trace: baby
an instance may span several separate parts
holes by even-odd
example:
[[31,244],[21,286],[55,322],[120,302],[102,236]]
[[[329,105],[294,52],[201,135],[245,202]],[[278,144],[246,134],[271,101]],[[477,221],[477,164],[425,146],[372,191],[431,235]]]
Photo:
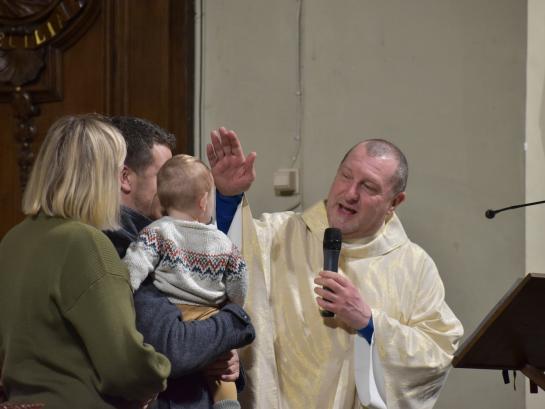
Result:
[[[131,285],[135,292],[150,273],[155,286],[165,294],[172,303],[176,304],[181,311],[184,320],[205,319],[217,312],[220,307],[228,301],[243,305],[247,287],[247,276],[246,265],[237,248],[224,233],[211,224],[215,201],[215,188],[211,172],[203,162],[193,156],[185,155],[176,155],[164,164],[157,176],[157,193],[165,215],[141,231],[137,239],[128,248],[124,261],[129,268]],[[214,402],[214,407],[239,407],[235,383],[208,379],[208,383]]]

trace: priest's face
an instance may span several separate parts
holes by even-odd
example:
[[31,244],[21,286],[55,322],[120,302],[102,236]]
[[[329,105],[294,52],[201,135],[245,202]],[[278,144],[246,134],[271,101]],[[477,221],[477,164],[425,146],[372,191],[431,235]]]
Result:
[[354,148],[339,167],[329,193],[326,206],[329,225],[341,229],[344,238],[351,239],[367,237],[375,234],[393,213],[395,209],[405,198],[404,192],[397,193],[393,192],[393,177],[398,165],[397,160],[389,155],[372,157],[367,154],[365,142]]

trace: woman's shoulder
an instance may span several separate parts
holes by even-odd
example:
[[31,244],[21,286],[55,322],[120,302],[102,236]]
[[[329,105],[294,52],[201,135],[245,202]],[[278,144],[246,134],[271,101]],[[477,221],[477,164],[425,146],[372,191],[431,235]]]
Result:
[[52,233],[56,234],[70,241],[74,246],[82,245],[86,247],[89,246],[106,246],[111,245],[111,241],[109,239],[103,232],[92,226],[77,220],[65,220],[64,223],[59,224],[57,228]]
[[10,239],[21,240],[27,237],[32,237],[47,245],[51,248],[59,246],[64,248],[74,246],[82,245],[86,247],[90,245],[104,245],[110,241],[104,234],[94,227],[79,221],[55,216],[47,216],[41,213],[37,215],[26,216],[27,218],[10,230],[7,235]]
[[58,226],[58,234],[69,250],[68,255],[70,259],[76,260],[83,270],[89,270],[89,273],[97,274],[101,276],[105,274],[110,274],[126,276],[125,270],[123,265],[114,246],[108,237],[101,231],[94,227],[79,221],[73,220],[68,220]]
[[[63,288],[63,292],[66,296],[67,305],[72,305],[85,292],[100,281],[107,280],[112,284],[117,282],[124,287],[128,284],[128,273],[126,267],[122,262],[113,244],[103,232],[87,224],[76,221],[69,221],[58,227],[62,232],[67,249],[63,265],[63,272],[61,280]],[[73,299],[67,296],[72,293]]]

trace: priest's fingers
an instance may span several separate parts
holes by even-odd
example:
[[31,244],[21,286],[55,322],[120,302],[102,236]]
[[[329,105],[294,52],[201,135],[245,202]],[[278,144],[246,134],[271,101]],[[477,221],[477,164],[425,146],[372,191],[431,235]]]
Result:
[[246,172],[253,175],[253,179],[255,179],[256,174],[254,166],[254,163],[257,155],[256,152],[251,152],[246,158],[244,165],[245,171]]
[[241,146],[240,141],[236,133],[232,130],[223,130],[225,131],[222,136],[222,143],[224,146],[224,153],[229,153],[234,156],[240,158],[241,162],[244,162],[244,154]]
[[315,293],[325,300],[333,303],[337,301],[338,297],[335,293],[328,289],[320,287],[315,287],[314,290]]
[[213,130],[210,134],[211,141],[214,152],[216,157],[218,161],[222,159],[224,156],[223,149],[221,141],[220,132],[220,130]]
[[231,133],[226,128],[222,127],[219,130],[221,140],[222,148],[224,155],[227,156],[231,155],[232,151],[231,144]]
[[212,144],[208,143],[210,144],[207,144],[206,149],[207,157],[211,167],[212,168],[215,166],[218,161],[218,159],[216,155]]
[[320,308],[331,312],[336,313],[336,308],[335,304],[324,299],[320,297],[316,297],[316,301]]
[[347,277],[340,274],[328,271],[322,271],[314,281],[317,285],[324,286],[332,290],[330,294],[327,289],[317,288],[313,289],[319,296],[316,301],[320,307],[336,314],[337,318],[342,321],[355,330],[365,327],[368,323],[372,313],[371,309],[356,286]]
[[[324,278],[321,274],[316,278],[314,279],[314,283],[320,286],[325,287],[326,287],[331,291],[336,294],[342,293],[344,291],[344,287],[336,280],[334,279],[337,277],[328,278]],[[339,275],[336,273],[331,273],[337,275]]]
[[341,274],[335,272],[329,271],[325,270],[327,271],[321,271],[318,276],[325,279],[329,279],[333,280],[339,284],[340,286],[345,287],[352,286],[352,282],[345,276]]

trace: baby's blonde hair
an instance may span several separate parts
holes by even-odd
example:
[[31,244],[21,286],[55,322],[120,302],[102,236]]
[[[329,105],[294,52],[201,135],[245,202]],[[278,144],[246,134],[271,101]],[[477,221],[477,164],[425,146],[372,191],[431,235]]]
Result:
[[194,209],[197,205],[198,201],[205,193],[210,192],[214,184],[211,172],[207,166],[199,159],[189,155],[181,154],[174,156],[165,163],[160,170],[157,177],[157,191],[159,200],[164,210],[175,209],[179,211],[185,211]]
[[73,219],[89,224],[99,229],[114,229],[119,227],[120,188],[119,173],[126,154],[126,146],[123,138],[116,128],[111,125],[107,119],[95,114],[60,117],[49,129],[37,156],[28,184],[23,195],[22,210],[25,215],[35,215],[41,211],[47,215]]

